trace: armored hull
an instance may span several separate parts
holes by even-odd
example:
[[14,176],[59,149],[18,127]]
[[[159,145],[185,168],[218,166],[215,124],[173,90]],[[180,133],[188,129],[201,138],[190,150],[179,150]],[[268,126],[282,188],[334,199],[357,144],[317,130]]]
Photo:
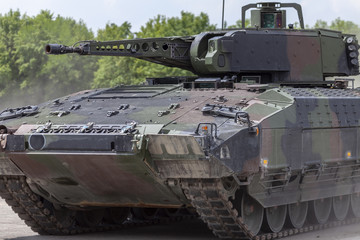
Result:
[[[360,130],[360,91],[347,88],[347,79],[326,80],[326,77],[359,75],[358,52],[359,47],[356,36],[328,30],[297,30],[278,21],[285,13],[278,10],[280,3],[261,3],[253,6],[261,8],[259,13],[269,26],[272,18],[278,24],[272,29],[259,28],[201,33],[195,36],[124,40],[104,42],[86,41],[72,47],[50,43],[45,49],[48,54],[77,53],[81,55],[99,55],[132,57],[192,71],[198,76],[148,79],[148,84],[83,91],[35,106],[7,109],[0,113],[0,194],[20,217],[39,234],[72,234],[159,222],[159,219],[183,219],[194,214],[193,208],[216,236],[223,238],[256,239],[268,239],[360,221],[359,153]],[[282,4],[286,7],[294,6],[301,16],[301,7],[296,4]]]
[[[194,206],[217,235],[237,236],[236,231],[217,230],[206,216],[207,212],[200,202],[211,199],[206,190],[218,192],[218,199],[211,200],[233,202],[233,208],[240,212],[243,198],[251,198],[256,209],[277,209],[294,204],[306,204],[341,197],[341,205],[334,203],[334,212],[345,203],[349,207],[351,197],[352,208],[346,211],[356,211],[359,170],[358,158],[359,118],[359,92],[355,90],[314,88],[277,88],[264,91],[250,91],[244,84],[236,84],[232,89],[183,89],[184,84],[160,85],[121,87],[81,92],[39,105],[36,115],[4,120],[0,124],[14,127],[21,123],[15,132],[6,136],[6,152],[2,154],[2,168],[3,180],[2,197],[8,197],[12,185],[7,181],[22,181],[38,198],[74,212],[84,210],[91,212],[101,209],[126,208],[180,208]],[[253,237],[261,225],[262,213],[254,216],[250,213],[249,221],[258,223],[248,229],[248,237]],[[275,215],[277,221],[285,221],[286,214]],[[196,195],[203,190],[206,197]],[[239,214],[244,220],[246,226],[247,217]],[[84,125],[84,119],[92,122]],[[72,230],[59,228],[66,232]],[[323,215],[325,210],[318,210]],[[39,119],[46,120],[40,124]]]

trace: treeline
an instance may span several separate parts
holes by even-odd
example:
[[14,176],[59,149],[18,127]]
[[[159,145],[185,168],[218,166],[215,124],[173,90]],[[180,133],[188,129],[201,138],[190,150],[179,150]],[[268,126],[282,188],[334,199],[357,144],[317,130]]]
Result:
[[96,37],[84,22],[53,15],[48,11],[42,11],[35,17],[24,16],[18,11],[11,11],[4,15],[0,15],[0,111],[8,107],[14,107],[26,104],[33,104],[52,99],[77,91],[89,88],[116,86],[122,84],[138,84],[148,77],[172,75],[188,75],[192,73],[178,69],[165,67],[130,58],[87,56],[80,56],[76,54],[71,54],[59,56],[46,55],[44,48],[47,43],[59,43],[71,46],[79,40],[96,40],[100,41],[138,38],[183,35],[192,35],[207,30],[214,30],[216,26],[210,24],[208,16],[202,12],[199,16],[186,12],[182,12],[180,17],[166,18],[160,15],[148,21],[138,33],[131,32],[131,23],[125,22],[120,25],[110,24],[99,30]]
[[[26,104],[33,104],[52,99],[83,89],[114,86],[122,84],[137,84],[143,82],[146,77],[159,77],[168,76],[191,75],[191,73],[177,68],[170,68],[131,58],[90,56],[86,57],[73,54],[58,56],[45,55],[44,46],[49,43],[59,43],[67,45],[71,45],[80,40],[97,40],[101,41],[151,37],[174,36],[184,36],[193,35],[203,31],[216,30],[216,25],[210,24],[208,16],[202,12],[199,16],[186,12],[181,12],[181,16],[168,18],[160,15],[150,20],[135,34],[131,29],[131,24],[127,22],[120,24],[108,24],[97,32],[96,37],[84,22],[58,16],[54,16],[50,11],[42,11],[35,17],[24,16],[18,11],[10,11],[4,15],[0,15],[0,111],[7,107],[14,107]],[[328,25],[325,21],[318,21],[314,27],[321,28],[329,28],[360,35],[360,26],[350,22],[337,19]],[[235,25],[229,27],[238,27],[242,24],[238,21]]]

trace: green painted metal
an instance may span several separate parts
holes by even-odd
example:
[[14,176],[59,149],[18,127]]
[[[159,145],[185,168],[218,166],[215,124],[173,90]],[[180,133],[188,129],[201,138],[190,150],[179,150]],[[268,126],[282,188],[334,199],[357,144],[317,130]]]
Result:
[[[272,207],[280,206],[286,212],[286,205],[306,204],[310,201],[352,194],[351,208],[356,214],[356,194],[360,192],[360,90],[346,88],[346,79],[328,80],[327,78],[359,75],[358,51],[359,45],[355,35],[322,29],[308,30],[272,26],[268,20],[265,27],[205,32],[192,36],[106,41],[107,42],[84,41],[72,47],[55,44],[46,45],[47,54],[77,53],[81,55],[95,55],[133,57],[172,67],[178,67],[192,71],[197,77],[152,78],[142,86],[120,86],[108,89],[87,90],[28,108],[38,110],[12,116],[16,109],[6,110],[0,113],[0,176],[25,175],[31,190],[48,201],[68,208],[119,207],[177,208],[190,205],[189,193],[182,191],[193,188],[182,183],[200,180],[195,184],[220,182],[231,179],[229,197],[239,190],[246,202],[238,202],[238,209],[250,206],[260,206],[261,210],[254,215],[248,214],[254,233],[259,231],[264,208],[268,217]],[[301,8],[296,4],[262,3],[243,8],[259,7],[254,14],[260,24],[262,14],[270,14],[274,17],[283,16],[280,7],[296,7],[302,20]],[[274,225],[269,226],[272,232],[281,231],[285,214],[267,220],[275,219]],[[292,221],[295,227],[303,224],[303,218]],[[294,209],[293,218],[299,216]],[[237,187],[232,194],[232,184]]]

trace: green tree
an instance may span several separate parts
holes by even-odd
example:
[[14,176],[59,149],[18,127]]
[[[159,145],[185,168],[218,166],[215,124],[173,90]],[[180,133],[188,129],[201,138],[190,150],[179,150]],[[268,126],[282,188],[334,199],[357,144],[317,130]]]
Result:
[[336,18],[335,20],[331,22],[330,28],[334,30],[338,30],[343,32],[346,33],[358,34],[360,31],[360,30],[359,26],[351,21],[346,21],[339,19],[341,18]]
[[153,37],[180,36],[188,36],[200,33],[201,31],[215,30],[216,26],[214,25],[210,25],[208,15],[204,13],[202,13],[198,16],[188,12],[182,11],[181,13],[181,17],[175,17],[167,18],[163,15],[159,15],[154,18],[149,20],[145,25],[141,27],[140,31],[136,35],[138,38]]
[[336,18],[334,21],[333,20],[329,26],[326,21],[318,20],[316,21],[314,28],[321,28],[330,29],[343,32],[343,33],[352,34],[356,34],[359,40],[360,38],[360,26],[351,21],[349,21],[341,20],[340,18]]
[[17,63],[16,43],[16,39],[19,31],[23,23],[20,12],[16,11],[10,10],[11,11],[3,16],[0,15],[0,97],[5,95],[15,88],[19,82],[19,71]]
[[97,36],[97,40],[100,41],[108,41],[121,39],[128,38],[133,38],[133,35],[131,31],[131,24],[128,22],[124,22],[123,24],[119,26],[113,23],[109,24],[106,24],[105,29],[102,29],[98,30]]
[[[88,87],[108,87],[123,84],[137,84],[143,82],[146,77],[155,77],[192,75],[192,73],[181,69],[168,67],[132,58],[122,57],[107,57],[91,56],[85,57],[74,54],[59,56],[45,55],[44,46],[49,43],[59,43],[67,45],[71,45],[80,40],[94,40],[93,32],[87,28],[84,22],[58,16],[54,17],[50,11],[41,11],[36,17],[30,17],[26,15],[21,15],[19,11],[10,10],[7,14],[0,15],[0,110],[6,107],[17,106],[23,104],[33,103],[59,97]],[[96,40],[105,41],[125,39],[176,36],[191,36],[201,32],[215,30],[216,26],[210,24],[208,16],[204,13],[197,15],[187,12],[181,12],[181,16],[168,18],[159,15],[151,19],[136,33],[131,32],[131,24],[125,21],[122,25],[107,24],[104,29],[98,30]],[[337,18],[329,24],[324,21],[318,20],[314,27],[319,28],[328,28],[346,33],[354,33],[360,37],[360,26],[354,23]],[[229,28],[241,28],[241,21],[237,21],[235,25],[229,26]],[[249,25],[248,19],[245,26]]]
[[[225,28],[232,29],[242,28],[242,22],[241,20],[237,20],[235,24],[233,25],[228,26],[230,27],[227,27]],[[251,27],[250,19],[245,19],[245,28]],[[226,27],[226,23],[225,21],[225,25]]]
[[[92,87],[99,87],[114,86],[122,84],[137,84],[143,82],[148,77],[156,77],[175,76],[192,75],[192,73],[181,69],[168,67],[132,58],[118,57],[104,57],[98,61],[99,68],[96,72]],[[135,34],[137,38],[161,37],[174,36],[189,36],[197,34],[203,31],[215,30],[215,25],[210,25],[208,16],[204,13],[202,13],[198,16],[187,12],[181,12],[181,17],[176,17],[166,18],[165,16],[159,15],[154,18],[149,20],[145,25],[141,27],[140,31]],[[107,25],[105,29],[98,32],[98,40],[118,40],[126,38],[130,39],[134,37],[129,31],[125,31],[126,29],[123,25],[120,26],[112,25]],[[114,35],[114,31],[120,32],[118,36]],[[125,26],[130,26],[127,22]]]
[[[76,54],[72,54],[60,56],[45,55],[44,52],[44,48],[45,44],[41,44],[43,54],[47,61],[42,65],[41,78],[47,93],[45,95],[47,99],[57,97],[90,87],[94,72],[97,68],[96,63],[98,58],[93,56],[85,58]],[[71,45],[80,40],[89,40],[94,39],[93,33],[87,28],[84,22],[77,22],[70,18],[65,18],[58,16],[53,20],[49,21],[44,27],[45,31],[49,33],[46,43],[61,43],[67,45]],[[33,87],[38,86],[34,81]],[[39,20],[39,24],[43,23]]]
[[[98,69],[94,75],[94,79],[92,83],[92,87],[103,87],[114,86],[120,84],[135,84],[132,79],[134,75],[130,67],[133,63],[134,59],[125,58],[119,57],[106,56],[100,58],[97,63],[98,65]],[[111,24],[107,24],[105,28],[98,31],[98,35],[97,40],[102,41],[107,41],[125,39],[132,39],[133,35],[131,31],[131,23],[125,22],[119,26],[113,23]]]
[[314,28],[316,28],[329,29],[328,23],[325,21],[321,20],[317,20],[314,26]]
[[93,33],[87,29],[86,25],[82,22],[77,22],[70,18],[64,18],[59,16],[55,18],[49,11],[42,11],[35,17],[21,16],[19,12],[11,11],[4,16],[0,16],[0,86],[1,88],[0,97],[2,97],[1,103],[8,106],[15,106],[23,104],[36,103],[89,87],[93,78],[93,74],[96,68],[96,59],[92,58],[85,59],[75,55],[61,56],[49,56],[45,54],[44,46],[49,43],[56,43],[71,44],[81,39],[93,39]]

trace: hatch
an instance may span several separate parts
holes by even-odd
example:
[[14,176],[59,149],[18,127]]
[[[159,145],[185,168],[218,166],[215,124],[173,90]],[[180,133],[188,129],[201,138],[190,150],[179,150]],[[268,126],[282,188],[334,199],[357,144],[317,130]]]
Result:
[[153,86],[120,86],[102,91],[98,94],[90,96],[89,99],[107,99],[128,98],[151,98],[164,93],[171,91],[180,87],[180,85],[155,85]]

